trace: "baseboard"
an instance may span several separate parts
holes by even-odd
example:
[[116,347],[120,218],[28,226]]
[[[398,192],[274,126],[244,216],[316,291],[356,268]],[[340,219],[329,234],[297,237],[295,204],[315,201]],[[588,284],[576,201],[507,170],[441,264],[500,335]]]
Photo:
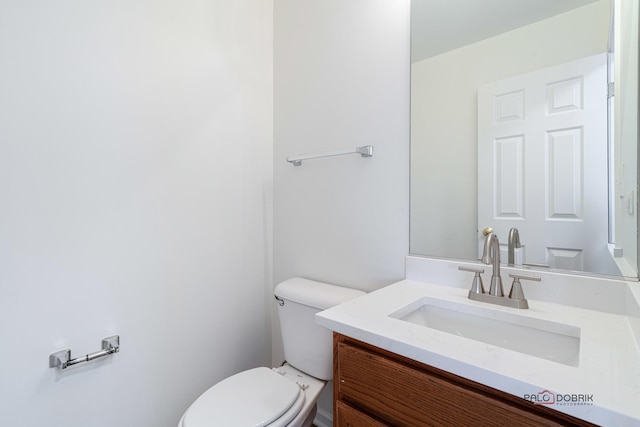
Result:
[[317,411],[316,416],[314,420],[314,425],[317,427],[332,427],[333,423],[332,416],[332,414],[318,407]]

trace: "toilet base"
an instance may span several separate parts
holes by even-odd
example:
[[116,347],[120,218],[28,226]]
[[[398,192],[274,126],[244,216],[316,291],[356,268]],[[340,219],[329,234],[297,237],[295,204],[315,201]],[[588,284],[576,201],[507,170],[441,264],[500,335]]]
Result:
[[[317,404],[315,404],[307,417],[303,422],[300,427],[311,427],[315,418],[317,411]],[[294,427],[296,426],[292,426],[290,427]]]

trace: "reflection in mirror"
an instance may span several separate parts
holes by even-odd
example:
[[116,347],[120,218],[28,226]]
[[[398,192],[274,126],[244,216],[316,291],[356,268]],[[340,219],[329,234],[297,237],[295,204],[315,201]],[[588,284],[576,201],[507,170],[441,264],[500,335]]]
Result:
[[638,1],[628,0],[412,0],[411,187],[410,249],[413,254],[472,260],[478,260],[485,227],[491,227],[500,240],[504,263],[507,259],[507,236],[512,227],[518,228],[522,247],[517,249],[516,263],[618,276],[637,278],[637,259]]

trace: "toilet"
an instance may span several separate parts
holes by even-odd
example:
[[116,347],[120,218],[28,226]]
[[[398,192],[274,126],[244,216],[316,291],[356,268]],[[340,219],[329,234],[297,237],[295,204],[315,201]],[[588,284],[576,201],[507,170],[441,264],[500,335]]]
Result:
[[333,378],[333,344],[331,331],[315,324],[315,313],[365,294],[361,291],[300,278],[293,278],[276,285],[274,296],[277,302],[286,362],[282,366],[274,368],[260,367],[244,371],[227,378],[214,385],[206,391],[187,409],[179,423],[179,427],[209,427],[213,426],[236,427],[310,427],[316,415],[318,397],[327,382]]

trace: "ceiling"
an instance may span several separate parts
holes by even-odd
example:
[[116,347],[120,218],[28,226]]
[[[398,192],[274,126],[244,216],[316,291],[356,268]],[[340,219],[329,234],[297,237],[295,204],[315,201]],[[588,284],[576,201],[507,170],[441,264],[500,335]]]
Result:
[[524,26],[599,0],[411,0],[412,52],[412,63]]

